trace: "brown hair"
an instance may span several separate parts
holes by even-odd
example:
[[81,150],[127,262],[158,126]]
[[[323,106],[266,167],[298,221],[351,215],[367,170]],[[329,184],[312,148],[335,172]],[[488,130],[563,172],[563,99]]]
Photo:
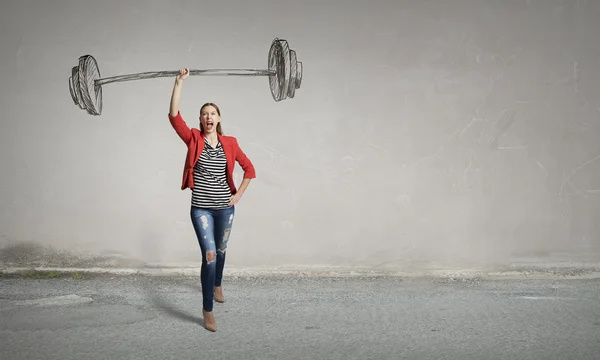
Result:
[[[208,106],[213,106],[216,110],[220,118],[221,115],[219,107],[215,104],[210,102],[207,102],[201,107],[200,112],[201,113],[204,108]],[[216,129],[218,134],[223,135],[223,133],[221,125],[221,121],[219,121],[219,122]],[[204,130],[201,121],[200,123],[200,131],[203,132],[204,132]]]

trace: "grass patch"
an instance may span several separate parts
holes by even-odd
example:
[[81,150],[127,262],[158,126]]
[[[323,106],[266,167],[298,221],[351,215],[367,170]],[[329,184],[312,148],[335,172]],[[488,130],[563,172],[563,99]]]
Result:
[[83,279],[82,273],[76,271],[74,272],[64,272],[52,270],[44,271],[46,270],[37,270],[31,269],[29,270],[25,270],[12,273],[0,272],[0,279],[43,279],[61,279],[70,278],[75,280],[79,280]]
[[28,270],[24,270],[19,273],[20,277],[20,278],[27,279],[47,279],[58,278],[62,276],[62,273],[58,271],[48,271]]

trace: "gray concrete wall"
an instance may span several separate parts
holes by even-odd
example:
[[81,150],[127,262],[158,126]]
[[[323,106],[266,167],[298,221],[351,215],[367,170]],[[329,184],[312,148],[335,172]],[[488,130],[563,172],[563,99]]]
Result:
[[[600,251],[598,216],[600,208],[600,41],[600,1],[523,0],[381,1],[259,1],[44,1],[4,0],[0,12],[0,77],[2,118],[0,136],[0,243],[10,247],[31,243],[72,251],[120,254],[145,261],[174,264],[199,261],[199,250],[189,219],[190,192],[179,190],[186,148],[169,125],[167,115],[173,77],[104,85],[102,116],[92,116],[73,105],[67,80],[80,55],[91,54],[98,60],[101,76],[181,68],[266,68],[268,48],[274,37],[285,38],[304,65],[303,83],[295,98],[276,103],[271,96],[267,78],[227,77],[191,77],[184,85],[181,110],[189,125],[196,126],[199,106],[209,100],[221,105],[224,132],[236,136],[259,173],[238,205],[228,256],[229,266],[349,265],[376,266],[443,262],[465,264],[566,254],[576,259]],[[239,185],[241,169],[235,170]]]

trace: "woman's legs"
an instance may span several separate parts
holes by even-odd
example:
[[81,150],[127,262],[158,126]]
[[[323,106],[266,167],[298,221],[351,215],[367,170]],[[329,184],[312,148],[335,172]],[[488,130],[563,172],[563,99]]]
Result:
[[198,239],[202,254],[201,281],[203,297],[203,309],[208,312],[212,311],[213,307],[213,290],[215,286],[220,287],[222,280],[227,245],[233,222],[235,210],[234,205],[228,208],[216,210],[199,208],[191,206],[191,217],[193,226]]

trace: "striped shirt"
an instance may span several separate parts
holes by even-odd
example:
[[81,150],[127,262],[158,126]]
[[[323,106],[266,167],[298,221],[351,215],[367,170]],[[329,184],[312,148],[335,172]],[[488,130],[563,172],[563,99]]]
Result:
[[215,149],[210,145],[207,138],[205,138],[205,146],[199,158],[194,167],[194,187],[192,190],[192,205],[198,207],[216,209],[228,207],[228,203],[231,197],[231,192],[226,179],[226,158],[221,144],[219,141]]

